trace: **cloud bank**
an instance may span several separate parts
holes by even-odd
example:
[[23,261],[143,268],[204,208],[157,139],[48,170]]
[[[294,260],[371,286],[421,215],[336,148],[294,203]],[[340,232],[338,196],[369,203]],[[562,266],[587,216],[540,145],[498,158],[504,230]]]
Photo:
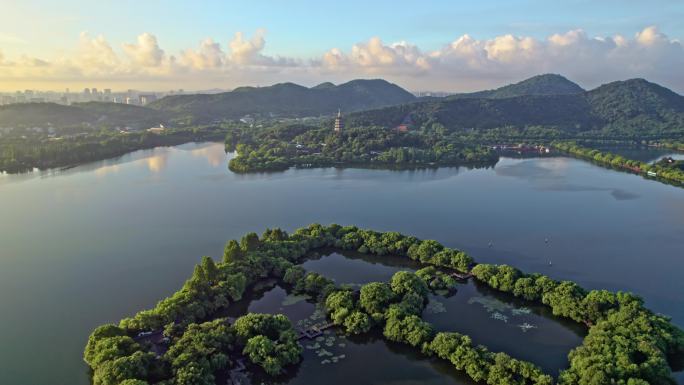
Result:
[[135,41],[114,47],[102,36],[80,35],[77,47],[68,54],[49,60],[25,56],[9,58],[0,53],[0,81],[6,84],[88,84],[102,83],[118,85],[122,88],[149,88],[164,89],[177,88],[196,89],[209,86],[227,88],[243,85],[264,85],[285,81],[293,81],[311,85],[323,81],[341,81],[363,77],[382,77],[414,90],[466,91],[494,87],[541,73],[560,73],[588,88],[614,80],[641,77],[660,83],[679,92],[684,92],[684,49],[682,43],[663,34],[654,25],[639,31],[632,36],[591,37],[579,29],[551,35],[544,39],[522,36],[504,35],[489,39],[478,39],[466,34],[456,38],[436,50],[424,50],[408,41],[386,43],[376,36],[347,48],[332,48],[315,58],[278,57],[266,54],[266,30],[258,30],[250,36],[238,31],[223,47],[221,42],[208,37],[197,46],[173,53],[163,49],[154,34],[142,33]]

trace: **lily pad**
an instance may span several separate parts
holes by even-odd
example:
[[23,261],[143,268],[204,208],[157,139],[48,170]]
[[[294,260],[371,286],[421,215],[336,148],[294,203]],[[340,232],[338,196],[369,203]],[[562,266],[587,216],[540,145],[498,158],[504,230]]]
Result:
[[530,324],[526,322],[524,323],[516,326],[518,327],[524,332],[526,332],[531,329],[537,328],[537,326],[535,325]]
[[477,303],[484,307],[488,312],[496,312],[501,313],[509,310],[513,308],[513,306],[493,298],[479,296],[475,296],[468,299],[468,304],[473,304]]
[[296,304],[307,300],[311,297],[307,295],[300,295],[290,294],[285,297],[282,302],[283,307],[284,306],[291,306]]
[[502,321],[507,323],[508,321],[508,316],[505,315],[498,312],[494,312],[491,316],[491,318]]
[[530,309],[526,307],[521,307],[523,308],[516,308],[511,310],[511,312],[514,316],[518,316],[530,314],[531,312],[531,310]]
[[442,302],[437,301],[433,299],[431,299],[427,305],[425,309],[425,311],[429,314],[434,314],[443,313],[447,312],[446,308]]

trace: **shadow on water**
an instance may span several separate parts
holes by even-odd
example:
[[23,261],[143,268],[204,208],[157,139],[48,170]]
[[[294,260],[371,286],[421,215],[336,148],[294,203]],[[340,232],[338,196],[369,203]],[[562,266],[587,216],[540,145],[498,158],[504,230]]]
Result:
[[301,266],[308,271],[319,273],[333,280],[338,284],[362,285],[371,282],[382,282],[389,281],[394,274],[399,271],[415,271],[421,268],[419,264],[407,258],[389,255],[379,256],[364,254],[353,251],[324,250],[318,253],[313,254]]

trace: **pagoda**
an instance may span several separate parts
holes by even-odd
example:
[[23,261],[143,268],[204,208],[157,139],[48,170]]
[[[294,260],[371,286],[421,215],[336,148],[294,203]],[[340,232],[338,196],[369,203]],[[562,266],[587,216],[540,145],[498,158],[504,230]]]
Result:
[[336,119],[335,117],[334,131],[339,133],[344,127],[344,125],[341,114],[341,110],[338,109],[338,113]]

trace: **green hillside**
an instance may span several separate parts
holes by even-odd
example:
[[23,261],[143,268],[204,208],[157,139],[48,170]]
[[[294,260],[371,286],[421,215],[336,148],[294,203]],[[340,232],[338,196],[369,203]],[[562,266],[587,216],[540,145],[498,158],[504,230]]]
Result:
[[668,89],[640,78],[607,84],[590,91],[571,94],[545,95],[529,95],[504,98],[448,98],[427,101],[352,114],[348,119],[349,125],[394,127],[408,117],[418,126],[437,123],[452,131],[503,128],[523,129],[533,127],[540,127],[559,130],[568,135],[591,133],[605,136],[631,138],[650,137],[669,137],[676,138],[684,136],[684,97]]
[[305,87],[291,83],[282,83],[267,87],[242,87],[230,92],[216,94],[167,96],[151,104],[150,107],[159,110],[176,112],[179,116],[193,117],[194,121],[203,122],[219,119],[237,119],[248,114],[266,117],[296,117],[329,115],[340,109],[347,112],[406,103],[415,100],[414,96],[400,87],[383,80],[355,80],[336,86],[328,82],[312,88]]
[[0,127],[46,127],[50,126],[59,128],[80,126],[100,128],[122,127],[127,126],[137,128],[145,128],[168,121],[172,114],[165,112],[132,105],[98,102],[89,102],[87,103],[78,103],[68,106],[51,103],[25,103],[0,106]]
[[489,90],[467,93],[453,95],[448,97],[448,99],[475,98],[507,98],[519,96],[542,95],[566,95],[579,94],[585,91],[579,85],[558,74],[542,74],[530,78],[517,83],[501,87],[493,90]]

